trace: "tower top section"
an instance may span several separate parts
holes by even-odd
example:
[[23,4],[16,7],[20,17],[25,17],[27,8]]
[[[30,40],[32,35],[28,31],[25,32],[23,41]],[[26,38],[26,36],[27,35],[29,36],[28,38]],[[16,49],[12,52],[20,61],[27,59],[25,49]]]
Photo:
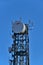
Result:
[[18,34],[16,33],[20,34],[23,34],[28,32],[28,28],[27,24],[25,24],[20,21],[15,21],[17,22],[13,22],[12,25],[12,32]]

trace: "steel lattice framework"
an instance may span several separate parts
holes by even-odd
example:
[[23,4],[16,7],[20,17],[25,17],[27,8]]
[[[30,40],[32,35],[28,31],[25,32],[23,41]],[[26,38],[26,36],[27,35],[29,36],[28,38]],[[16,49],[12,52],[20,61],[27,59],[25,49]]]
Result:
[[25,24],[27,27],[27,32],[23,33],[18,34],[20,33],[13,33],[12,37],[13,39],[13,43],[11,47],[9,47],[9,53],[11,53],[12,58],[8,61],[10,61],[10,65],[29,65],[29,39],[28,30],[28,26],[29,25]]

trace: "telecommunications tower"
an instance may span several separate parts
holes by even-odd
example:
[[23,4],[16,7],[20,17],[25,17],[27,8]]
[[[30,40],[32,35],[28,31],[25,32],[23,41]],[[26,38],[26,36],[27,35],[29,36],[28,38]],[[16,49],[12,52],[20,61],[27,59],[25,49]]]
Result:
[[9,47],[9,52],[11,56],[11,59],[9,61],[10,65],[29,65],[29,31],[28,33],[29,29],[29,25],[27,24],[25,24],[20,21],[15,21],[17,22],[13,22],[12,25],[12,33],[13,43],[11,47]]

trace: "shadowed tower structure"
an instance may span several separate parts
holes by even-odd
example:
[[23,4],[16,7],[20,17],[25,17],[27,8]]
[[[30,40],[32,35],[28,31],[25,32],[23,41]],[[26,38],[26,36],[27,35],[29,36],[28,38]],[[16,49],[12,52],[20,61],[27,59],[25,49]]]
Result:
[[13,22],[12,25],[12,33],[13,43],[11,47],[9,47],[9,52],[11,56],[11,59],[9,61],[10,65],[29,65],[29,36],[28,32],[29,28],[28,24],[25,24],[20,21],[15,21],[17,22]]

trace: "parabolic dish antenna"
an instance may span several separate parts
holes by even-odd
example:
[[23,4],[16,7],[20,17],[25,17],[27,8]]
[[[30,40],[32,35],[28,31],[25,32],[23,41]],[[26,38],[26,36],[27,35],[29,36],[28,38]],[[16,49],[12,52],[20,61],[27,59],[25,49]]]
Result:
[[18,21],[17,22],[13,22],[12,27],[12,31],[15,33],[24,33],[26,29],[25,23],[24,25],[22,22]]

